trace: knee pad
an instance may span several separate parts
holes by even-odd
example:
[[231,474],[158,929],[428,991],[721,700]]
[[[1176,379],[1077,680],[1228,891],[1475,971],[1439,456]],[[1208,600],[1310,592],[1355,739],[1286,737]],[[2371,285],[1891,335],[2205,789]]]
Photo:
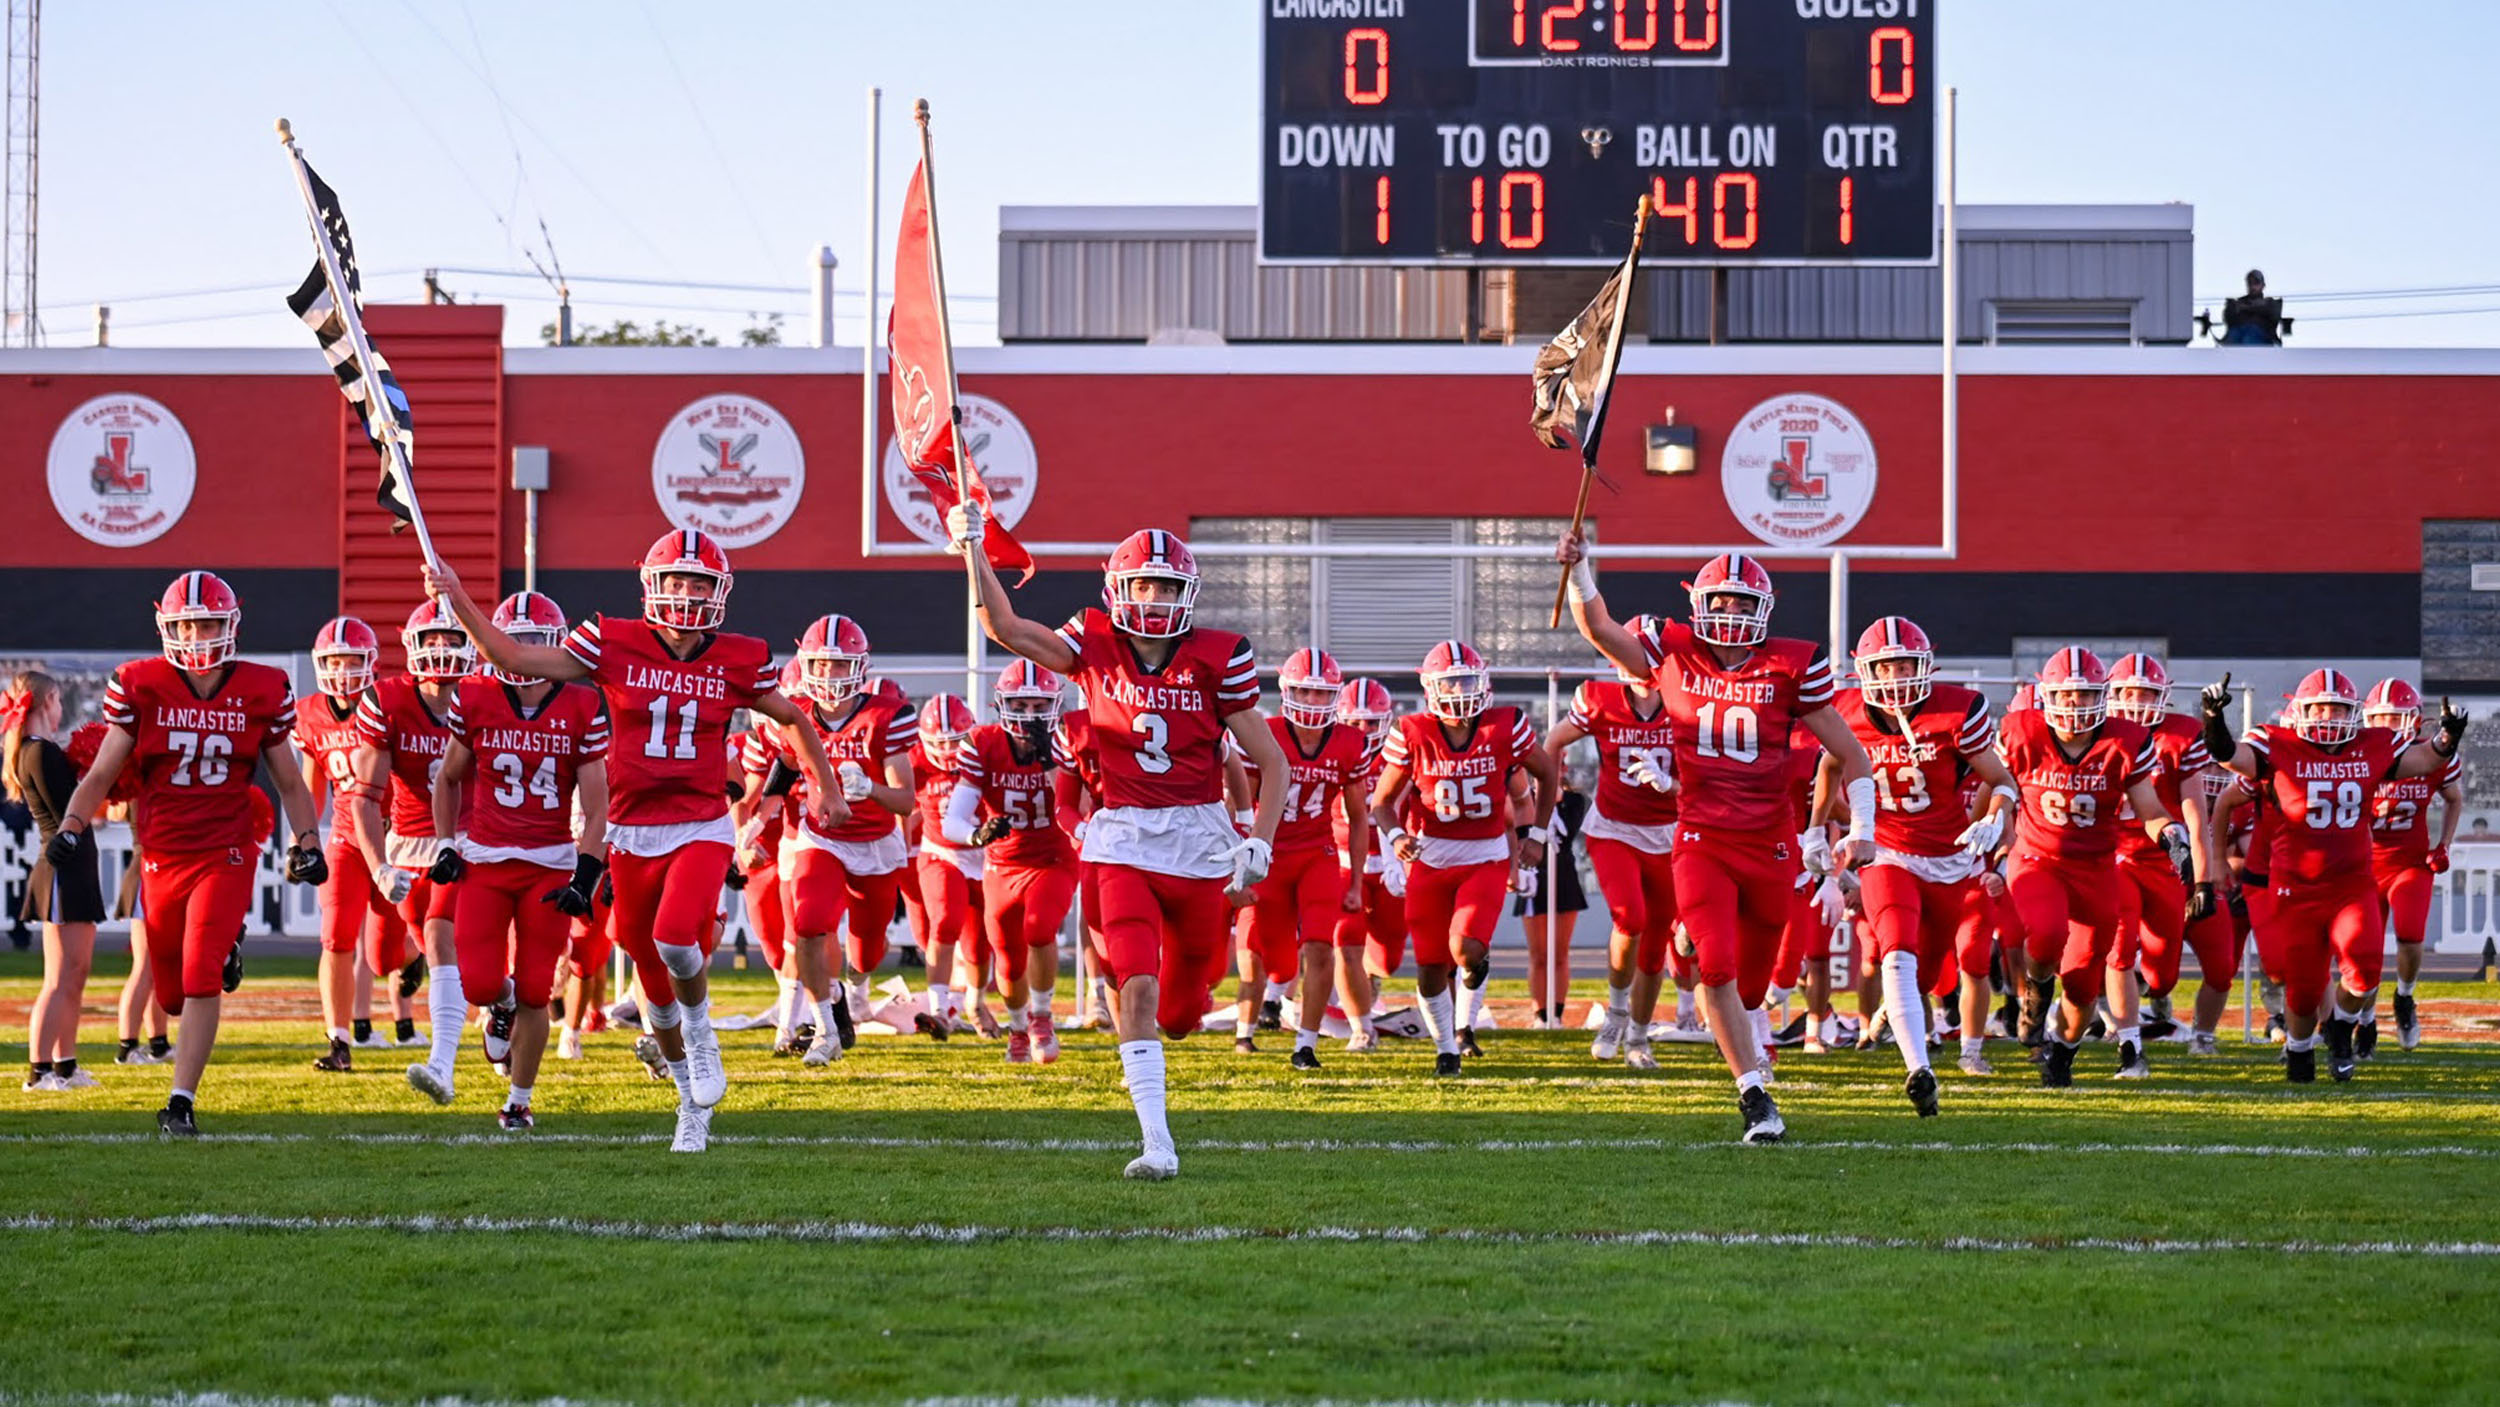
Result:
[[683,1018],[683,1009],[676,1001],[663,1004],[650,1004],[646,1011],[650,1026],[655,1030],[672,1029],[680,1025]]
[[655,944],[663,964],[673,977],[684,979],[700,975],[705,969],[704,953],[698,945]]

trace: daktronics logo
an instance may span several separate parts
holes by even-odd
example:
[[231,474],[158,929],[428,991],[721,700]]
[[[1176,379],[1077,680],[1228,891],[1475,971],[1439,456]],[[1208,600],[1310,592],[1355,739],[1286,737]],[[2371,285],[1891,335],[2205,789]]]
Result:
[[1722,490],[1730,511],[1745,529],[1765,544],[1783,547],[1820,547],[1836,542],[1857,526],[1869,508],[1879,478],[1876,453],[1862,424],[1852,412],[1835,401],[1810,393],[1789,393],[1752,406],[1727,437],[1722,456]]
[[179,522],[191,501],[196,481],[195,455],[189,436],[179,420],[158,401],[134,394],[114,394],[94,398],[74,410],[57,429],[47,456],[47,480],[53,504],[64,522],[87,540],[110,547],[133,547],[155,540]]

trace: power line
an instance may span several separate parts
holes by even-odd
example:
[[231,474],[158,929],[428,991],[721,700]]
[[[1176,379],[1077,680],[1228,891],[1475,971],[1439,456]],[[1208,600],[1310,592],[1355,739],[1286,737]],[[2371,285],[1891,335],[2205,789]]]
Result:
[[[2277,297],[2305,302],[2392,300],[2444,296],[2485,296],[2500,293],[2500,284],[2470,284],[2464,285],[2403,287],[2382,289],[2315,292],[2275,293]],[[2199,295],[2197,301],[2223,301],[2243,295],[2237,293]]]
[[716,163],[719,171],[731,187],[767,265],[775,261],[771,243],[729,156],[723,149],[675,56],[674,49],[652,15],[646,0],[637,0],[637,5]]

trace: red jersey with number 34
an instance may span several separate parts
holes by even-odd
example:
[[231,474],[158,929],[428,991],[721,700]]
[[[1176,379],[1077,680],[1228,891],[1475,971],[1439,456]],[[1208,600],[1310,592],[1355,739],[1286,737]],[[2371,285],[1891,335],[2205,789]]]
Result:
[[1452,744],[1440,720],[1428,712],[1402,716],[1384,744],[1384,762],[1405,772],[1421,812],[1413,829],[1420,835],[1439,839],[1478,840],[1507,837],[1510,832],[1507,786],[1509,775],[1538,744],[1534,732],[1520,708],[1505,705],[1485,708],[1461,742]]
[[1736,665],[1721,665],[1713,649],[1682,622],[1663,622],[1652,664],[1672,722],[1681,825],[1785,838],[1795,833],[1788,793],[1792,724],[1829,704],[1835,689],[1830,665],[1818,647],[1803,640],[1772,638],[1753,648]]
[[1049,752],[1044,751],[1028,761],[1016,758],[1008,731],[996,722],[977,727],[958,751],[958,778],[978,789],[982,817],[1006,817],[1009,829],[983,851],[988,862],[1018,868],[1048,868],[1072,863],[1077,854],[1072,840],[1059,824]]
[[1971,770],[1967,758],[1996,746],[1997,731],[1982,695],[1961,686],[1939,682],[1905,720],[1891,710],[1869,709],[1859,689],[1842,689],[1833,703],[1869,755],[1877,793],[1874,841],[1883,849],[1910,856],[1942,857],[1954,854],[1969,818],[1962,785]]
[[2372,795],[2404,749],[2390,729],[2363,727],[2351,741],[2331,750],[2303,739],[2291,728],[2268,725],[2252,729],[2245,740],[2258,756],[2257,782],[2276,811],[2268,878],[2274,885],[2372,876]]
[[452,733],[450,713],[438,714],[420,693],[419,680],[402,673],[379,681],[360,705],[355,722],[360,742],[391,753],[391,775],[386,820],[389,833],[406,837],[429,837],[435,834],[431,797]]
[[2122,828],[2140,823],[2121,820],[2122,802],[2133,783],[2150,778],[2160,764],[2147,729],[2117,716],[2106,718],[2078,755],[2060,742],[2041,710],[2029,709],[2008,713],[2001,730],[2000,753],[2023,793],[2016,825],[2017,849],[2053,859],[2086,860],[2113,857]]
[[[1292,725],[1282,718],[1271,718],[1269,724],[1287,764],[1288,780],[1285,809],[1273,844],[1276,853],[1329,850],[1335,846],[1331,817],[1343,825],[1342,795],[1349,791],[1364,798],[1369,748],[1362,732],[1341,724],[1330,724],[1315,749],[1306,749],[1297,738]],[[1255,781],[1258,769],[1248,769]]]
[[1596,748],[1598,778],[1594,800],[1596,812],[1610,822],[1639,827],[1671,825],[1679,816],[1676,794],[1660,792],[1633,779],[1628,770],[1636,758],[1646,757],[1659,772],[1673,773],[1674,728],[1663,699],[1653,699],[1654,712],[1646,718],[1635,710],[1626,685],[1617,680],[1593,680],[1580,683],[1573,697],[1568,721],[1589,736]]
[[1257,707],[1260,691],[1254,654],[1246,638],[1223,631],[1196,627],[1174,642],[1172,654],[1160,669],[1148,670],[1102,610],[1088,608],[1057,632],[1078,658],[1069,676],[1084,691],[1100,779],[1098,795],[1106,807],[1163,808],[1219,804],[1223,801],[1225,719]]
[[135,745],[124,771],[137,774],[135,830],[140,848],[161,855],[255,848],[248,804],[256,764],[264,749],[286,744],[296,722],[288,676],[274,667],[247,661],[230,662],[213,692],[204,698],[193,690],[186,675],[161,656],[130,661],[116,670],[103,703],[103,721],[130,734]]
[[562,647],[586,668],[605,698],[615,736],[608,761],[612,824],[642,826],[703,823],[726,815],[727,738],[734,715],[775,689],[779,677],[768,646],[759,638],[722,632],[703,637],[690,659],[671,655],[655,628],[640,619],[595,615],[577,624]]
[[609,744],[609,723],[600,692],[586,685],[560,682],[535,710],[523,708],[515,687],[481,674],[461,680],[452,733],[474,755],[465,828],[469,841],[485,849],[540,850],[572,845],[572,802],[579,768],[604,758]]

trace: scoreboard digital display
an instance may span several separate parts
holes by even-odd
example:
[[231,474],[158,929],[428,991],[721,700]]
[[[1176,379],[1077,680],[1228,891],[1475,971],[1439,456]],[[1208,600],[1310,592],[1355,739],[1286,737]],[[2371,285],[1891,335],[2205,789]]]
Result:
[[1670,265],[1924,263],[1936,260],[1934,0],[1260,0],[1265,9],[1259,254],[1265,262],[1532,265],[1620,261],[1640,194],[1654,201],[1643,261]]

